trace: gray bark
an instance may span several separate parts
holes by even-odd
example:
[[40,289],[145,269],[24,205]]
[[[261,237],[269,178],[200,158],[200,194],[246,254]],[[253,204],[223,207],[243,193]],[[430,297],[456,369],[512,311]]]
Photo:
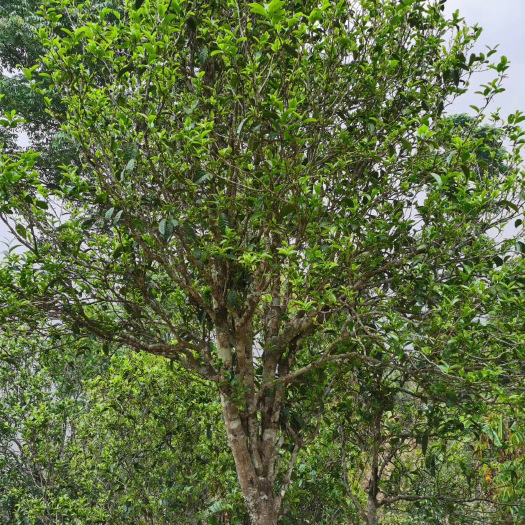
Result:
[[[279,513],[280,503],[277,498],[270,496],[266,493],[262,493],[258,491],[254,491],[253,496],[245,496],[248,512],[250,517],[251,525],[276,525],[279,518]],[[271,487],[269,491],[271,494]]]
[[368,498],[367,511],[367,525],[378,525],[378,522],[377,503],[374,497],[370,495]]
[[253,456],[248,445],[248,437],[237,408],[233,402],[224,395],[221,395],[221,399],[228,440],[234,458],[237,475],[248,513],[250,517],[251,525],[277,525],[282,498],[274,493],[273,480],[260,474],[273,470],[274,457],[264,457],[262,464],[260,455]]

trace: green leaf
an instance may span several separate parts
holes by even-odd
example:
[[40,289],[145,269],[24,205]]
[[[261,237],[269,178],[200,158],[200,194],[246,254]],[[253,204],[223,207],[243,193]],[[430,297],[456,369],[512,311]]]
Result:
[[518,212],[520,211],[518,206],[514,203],[506,199],[499,201],[498,204],[508,209],[510,209],[516,212]]
[[117,74],[117,78],[119,78],[119,79],[125,74],[134,70],[134,64],[132,63],[130,63],[120,70],[119,71]]
[[204,66],[209,55],[209,52],[207,47],[203,47],[199,52],[198,57],[201,67]]
[[403,138],[401,138],[401,143],[404,149],[408,151],[409,153],[412,149],[412,144],[407,140]]
[[105,220],[109,221],[111,218],[114,212],[115,208],[113,207],[112,207],[106,212],[105,216]]
[[165,240],[169,239],[171,236],[174,230],[174,225],[172,221],[173,220],[162,219],[159,223],[159,231]]
[[431,175],[434,179],[439,187],[440,187],[444,184],[443,183],[441,176],[435,173],[431,173]]
[[17,232],[19,236],[25,239],[27,239],[27,231],[25,227],[20,223],[17,223],[15,227],[15,231]]
[[127,163],[124,169],[124,171],[128,173],[132,172],[135,166],[136,162],[137,161],[133,158],[131,158]]
[[230,290],[228,293],[227,298],[227,302],[228,306],[233,307],[237,307],[239,304],[239,296],[237,291],[235,290]]
[[213,177],[210,173],[203,171],[199,171],[195,174],[194,183],[196,184],[200,184],[209,180]]
[[253,13],[258,14],[266,18],[270,17],[267,11],[263,5],[256,3],[250,3],[248,5]]
[[85,220],[81,223],[81,228],[84,230],[86,230],[90,228],[95,223],[97,219],[92,217]]
[[284,218],[295,211],[295,207],[294,205],[290,203],[286,203],[280,208],[280,212],[279,215],[282,220]]
[[197,240],[197,235],[194,229],[190,223],[184,221],[183,226],[184,232],[186,237],[188,241],[193,241]]
[[502,266],[504,262],[502,258],[500,256],[496,256],[492,259],[495,267],[500,267]]
[[247,122],[250,117],[245,117],[240,123],[237,128],[237,137],[240,137],[244,124]]
[[231,225],[230,221],[228,217],[225,213],[221,213],[219,216],[219,227],[222,233],[225,234],[227,229],[231,229]]
[[429,130],[429,128],[427,125],[423,124],[418,128],[417,133],[419,137],[425,137],[427,134]]
[[486,424],[484,426],[483,424],[483,429],[488,437],[489,437],[496,447],[501,447],[502,443],[497,433],[493,428]]
[[112,256],[114,260],[118,259],[123,252],[124,252],[124,248],[122,245],[118,245],[113,252]]
[[271,15],[275,14],[282,10],[282,8],[285,4],[285,2],[281,0],[272,0],[268,6],[268,14]]
[[318,8],[314,8],[316,9],[313,9],[309,17],[309,22],[312,24],[322,20],[322,10]]
[[195,32],[197,28],[197,19],[194,15],[190,15],[186,21],[187,28],[191,30],[189,31]]
[[117,212],[113,219],[113,224],[115,227],[118,223],[123,213],[123,210],[121,210]]

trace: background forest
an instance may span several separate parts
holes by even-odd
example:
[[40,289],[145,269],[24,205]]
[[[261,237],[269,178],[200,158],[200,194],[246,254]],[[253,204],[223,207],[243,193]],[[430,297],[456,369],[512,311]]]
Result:
[[[0,276],[0,524],[34,524],[317,524],[328,525],[519,524],[525,520],[524,404],[525,290],[523,224],[522,113],[485,115],[485,107],[473,107],[473,115],[447,115],[446,108],[486,68],[494,73],[494,81],[480,88],[486,105],[499,93],[509,63],[494,52],[469,53],[481,30],[468,26],[458,13],[446,19],[441,0],[244,3],[240,1],[94,0],[2,0],[0,7],[0,216],[14,241],[5,250]],[[516,227],[516,238],[498,234],[510,223]],[[29,146],[18,145],[19,132],[27,133]]]

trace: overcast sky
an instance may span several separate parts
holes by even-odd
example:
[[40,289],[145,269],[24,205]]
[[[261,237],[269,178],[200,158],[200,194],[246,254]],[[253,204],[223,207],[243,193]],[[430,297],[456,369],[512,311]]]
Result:
[[[501,116],[506,117],[510,113],[517,110],[525,111],[525,100],[523,95],[525,83],[525,0],[447,0],[445,7],[448,15],[458,9],[469,24],[477,23],[484,29],[475,52],[486,51],[486,45],[493,47],[499,44],[498,50],[500,54],[507,56],[510,62],[508,77],[504,86],[506,90],[495,99],[491,109],[501,108]],[[470,105],[479,105],[480,97],[474,94],[480,84],[493,79],[495,75],[473,77],[471,91],[459,98],[449,110],[449,113],[471,112]],[[8,237],[4,225],[0,222],[0,242]],[[4,251],[4,247],[0,243],[0,253]]]

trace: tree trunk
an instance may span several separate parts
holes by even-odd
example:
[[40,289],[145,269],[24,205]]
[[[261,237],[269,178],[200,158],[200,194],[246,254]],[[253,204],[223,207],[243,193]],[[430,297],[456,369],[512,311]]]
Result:
[[[276,525],[279,518],[280,502],[272,494],[268,495],[267,491],[253,490],[249,496],[245,495],[245,500],[250,518],[251,525]],[[271,492],[271,488],[268,490]]]
[[382,411],[379,411],[374,418],[372,430],[372,452],[371,475],[368,491],[367,513],[368,525],[378,525],[378,504],[377,497],[379,490],[380,473],[379,466],[379,456],[382,439],[381,434],[381,425]]
[[274,494],[273,479],[260,475],[264,472],[273,471],[267,467],[275,462],[275,458],[269,457],[262,457],[255,452],[250,453],[250,449],[248,445],[248,437],[238,410],[235,404],[225,395],[221,393],[221,400],[229,445],[233,455],[240,487],[246,504],[247,511],[250,517],[251,525],[276,525],[278,521],[281,503],[281,496]]
[[376,498],[371,495],[370,494],[368,498],[367,511],[367,525],[378,525],[378,522],[377,503],[375,499]]

